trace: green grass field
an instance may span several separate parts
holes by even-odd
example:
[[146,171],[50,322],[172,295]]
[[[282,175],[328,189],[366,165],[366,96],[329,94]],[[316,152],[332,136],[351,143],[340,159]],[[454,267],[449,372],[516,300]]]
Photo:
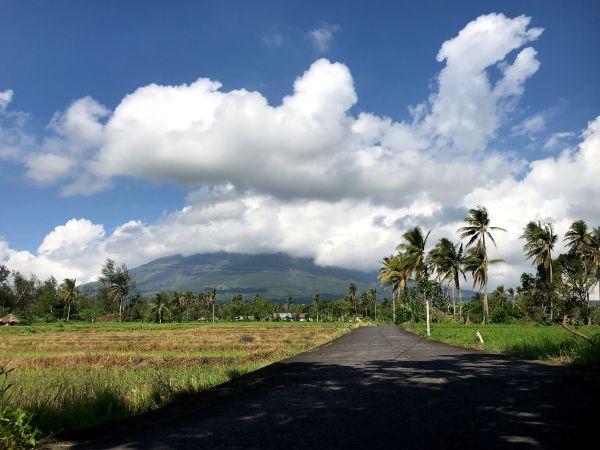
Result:
[[[466,325],[448,321],[431,324],[431,339],[441,341],[449,344],[481,349],[492,352],[502,353],[526,359],[548,360],[557,363],[576,363],[588,366],[594,366],[600,363],[597,352],[594,352],[592,346],[584,340],[571,334],[558,325],[549,326],[534,324],[476,324]],[[403,324],[405,328],[421,336],[426,337],[426,326],[424,322]],[[600,335],[600,326],[577,328],[588,336]],[[478,329],[481,333],[484,340],[483,347],[477,342],[475,336]]]
[[313,348],[345,333],[351,328],[348,324],[274,323],[163,324],[113,323],[90,324],[80,323],[39,325],[0,328],[0,367],[15,368],[10,377],[13,387],[5,394],[9,403],[34,414],[33,424],[45,435],[85,428],[157,408],[187,393],[198,392],[292,355]]

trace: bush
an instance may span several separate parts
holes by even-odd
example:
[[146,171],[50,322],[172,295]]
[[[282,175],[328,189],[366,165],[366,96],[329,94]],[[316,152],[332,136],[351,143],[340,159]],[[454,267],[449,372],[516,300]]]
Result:
[[38,430],[31,426],[32,415],[29,413],[19,408],[9,406],[6,398],[6,394],[12,385],[8,381],[8,375],[15,369],[6,370],[0,366],[0,448],[5,449],[15,449],[26,448],[35,446]]
[[396,308],[396,323],[401,324],[411,320],[419,319],[414,317],[412,309],[408,305],[404,304],[399,304]]

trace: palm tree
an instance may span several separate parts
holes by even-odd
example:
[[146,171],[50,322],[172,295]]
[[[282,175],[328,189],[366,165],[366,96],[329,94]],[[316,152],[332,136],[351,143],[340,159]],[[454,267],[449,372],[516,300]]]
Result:
[[461,276],[466,281],[464,269],[464,265],[466,257],[464,253],[463,244],[458,244],[454,245],[448,238],[442,238],[434,248],[430,251],[429,256],[431,263],[441,282],[449,282],[453,284],[453,315],[456,315],[456,296],[461,300],[460,281]]
[[[428,269],[426,261],[426,247],[428,238],[432,230],[429,230],[425,236],[420,227],[414,227],[403,234],[404,242],[398,246],[398,250],[404,253],[408,259],[409,263],[409,274],[414,274],[414,277],[417,282],[428,282]],[[426,308],[427,336],[430,336],[430,318],[429,311],[430,307],[429,300],[424,291],[422,291],[424,301]]]
[[373,305],[374,313],[374,317],[376,321],[377,315],[376,317],[377,309],[377,292],[375,288],[368,289],[368,293],[369,303]]
[[[570,253],[577,256],[581,261],[584,271],[584,276],[587,284],[589,275],[588,266],[592,257],[592,236],[588,232],[588,228],[586,222],[582,220],[578,220],[571,225],[569,229],[565,234],[565,243],[566,243]],[[589,290],[586,289],[585,297],[589,308],[590,303]]]
[[161,292],[156,294],[152,299],[150,305],[149,311],[153,319],[154,320],[160,323],[162,323],[165,314],[169,312],[168,304],[168,300],[166,296]]
[[[479,290],[487,286],[488,278],[488,266],[502,262],[504,261],[500,259],[488,260],[488,259],[483,247],[474,246],[468,249],[464,268],[472,274],[473,282],[474,287],[479,286]],[[483,323],[485,323],[489,312],[486,315],[487,296],[484,296],[484,310]]]
[[313,296],[313,302],[316,308],[316,318],[317,324],[319,321],[319,315],[320,299],[320,295],[317,291]]
[[68,322],[70,318],[70,313],[71,307],[76,301],[78,296],[78,292],[76,288],[76,279],[70,279],[66,278],[60,286],[58,291],[58,295],[60,299],[64,302],[67,308],[67,312],[66,321]]
[[405,254],[410,259],[411,272],[417,281],[423,280],[427,273],[427,267],[425,261],[426,254],[425,250],[428,238],[432,230],[429,230],[425,236],[420,227],[414,227],[403,234],[404,242],[398,245],[397,249]]
[[553,284],[553,269],[552,252],[557,241],[558,237],[554,232],[552,224],[548,223],[536,222],[531,221],[526,226],[523,233],[520,238],[526,240],[523,249],[527,259],[531,259],[532,263],[547,270],[549,274],[549,279],[547,284],[550,301],[550,321],[553,321],[554,309],[554,305],[552,288]]
[[351,301],[354,312],[356,313],[356,303],[357,287],[356,283],[352,282],[351,282],[348,287],[347,294],[347,298]]
[[392,287],[393,318],[394,324],[396,320],[396,312],[395,303],[398,296],[405,288],[410,275],[410,270],[409,259],[404,255],[401,254],[396,256],[385,257],[384,260],[383,265],[379,271],[379,278],[383,287]]
[[600,226],[594,228],[590,234],[590,244],[592,255],[592,266],[594,270],[595,274],[596,282],[598,286],[598,292],[599,296],[598,299],[600,302]]
[[216,289],[214,288],[212,288],[209,293],[209,297],[212,311],[212,321],[214,324],[215,320],[215,311],[216,293]]
[[[469,210],[469,215],[463,219],[468,224],[457,231],[461,239],[469,239],[465,248],[470,248],[474,243],[476,251],[480,252],[483,259],[481,267],[486,273],[479,275],[479,280],[483,280],[484,298],[484,324],[489,314],[488,291],[487,285],[488,283],[488,277],[487,272],[489,265],[486,243],[486,237],[497,247],[491,231],[506,231],[505,229],[490,225],[490,220],[488,212],[486,208],[482,206],[478,206]],[[494,260],[499,263],[502,260]]]
[[101,276],[99,280],[108,287],[109,294],[113,297],[113,301],[118,304],[119,314],[119,322],[122,322],[123,306],[125,298],[135,287],[135,282],[130,276],[127,268],[124,264],[120,267],[116,268],[113,260],[107,259],[101,271]]

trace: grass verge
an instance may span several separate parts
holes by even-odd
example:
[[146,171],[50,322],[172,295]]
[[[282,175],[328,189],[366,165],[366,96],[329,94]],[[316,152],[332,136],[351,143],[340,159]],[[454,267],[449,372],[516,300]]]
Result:
[[[522,323],[514,324],[477,324],[465,325],[449,321],[431,324],[431,339],[462,347],[481,349],[492,352],[502,353],[525,359],[545,360],[557,363],[573,363],[596,369],[600,368],[600,326],[580,327],[579,331],[594,339],[595,345],[571,334],[558,325],[543,325]],[[409,323],[404,324],[405,328],[423,337],[427,337],[425,323]],[[484,341],[483,347],[476,339],[477,330],[482,334]]]

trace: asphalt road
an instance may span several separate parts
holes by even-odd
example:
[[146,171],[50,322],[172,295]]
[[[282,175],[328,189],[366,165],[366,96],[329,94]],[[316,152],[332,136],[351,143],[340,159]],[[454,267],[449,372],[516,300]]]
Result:
[[517,360],[497,355],[462,349],[424,340],[393,326],[359,328],[330,343],[160,410],[125,422],[93,430],[68,442],[57,444],[54,448],[100,449],[109,448],[137,449],[268,448],[401,448],[405,449],[438,448],[571,448],[581,448],[590,436],[596,444],[587,443],[585,448],[598,448],[600,435],[593,425],[600,426],[600,398],[598,385],[589,374],[569,367]]

